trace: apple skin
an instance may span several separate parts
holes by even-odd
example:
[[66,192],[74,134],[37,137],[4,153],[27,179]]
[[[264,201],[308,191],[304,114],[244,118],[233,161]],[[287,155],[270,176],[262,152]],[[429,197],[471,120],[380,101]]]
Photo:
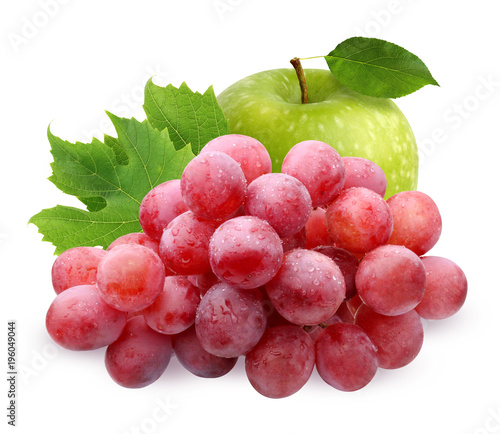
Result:
[[378,164],[386,173],[388,184],[385,199],[403,190],[416,190],[418,177],[418,152],[415,138],[407,119],[392,100],[362,95],[342,85],[329,70],[304,69],[309,95],[309,104],[302,104],[299,84],[294,68],[264,71],[251,75],[236,82],[219,94],[217,99],[228,121],[230,133],[248,135],[260,141],[268,150],[271,156],[274,172],[279,172],[285,155],[292,146],[304,140],[319,140],[329,144],[343,157],[352,156],[366,158]]

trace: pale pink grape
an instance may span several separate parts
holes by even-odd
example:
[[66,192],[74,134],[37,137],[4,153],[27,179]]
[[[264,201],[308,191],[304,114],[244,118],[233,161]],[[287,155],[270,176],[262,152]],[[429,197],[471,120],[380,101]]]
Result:
[[368,336],[359,326],[352,324],[347,324],[339,322],[326,327],[315,340],[316,360],[316,366],[319,374],[324,381],[336,389],[343,391],[356,391],[366,386],[373,378],[378,370],[377,349]]
[[196,313],[200,300],[200,296],[196,287],[192,284],[183,276],[170,276],[165,278],[165,281],[163,290],[151,305],[142,311],[147,324],[155,331],[166,334],[174,334],[182,332],[194,324]]
[[384,315],[400,315],[414,309],[422,300],[426,285],[426,274],[423,262],[414,252],[402,246],[386,245],[377,248],[367,253],[358,266],[355,278],[355,282],[358,293],[363,301],[375,311]]
[[214,355],[208,352],[202,347],[196,334],[195,326],[194,325],[184,331],[172,336],[174,353],[182,366],[195,375],[204,378],[217,378],[223,376],[233,369],[237,361],[237,357],[232,358],[220,357]]
[[358,309],[355,315],[355,324],[363,329],[377,348],[377,356],[380,367],[386,369],[396,369],[405,366],[415,359],[422,347],[424,335],[422,323],[420,317],[414,309],[404,314],[395,316],[386,316],[375,312],[364,303]]
[[237,134],[229,134],[214,138],[203,147],[200,153],[215,151],[223,152],[233,158],[240,166],[244,174],[248,184],[260,176],[272,172],[272,163],[268,152],[264,145],[254,138],[245,135]]
[[91,350],[106,346],[118,339],[127,321],[127,314],[111,307],[101,297],[95,285],[80,285],[68,289],[58,294],[49,307],[46,317],[46,327],[49,334],[56,343],[67,349],[76,351]]
[[468,287],[467,279],[462,269],[454,262],[446,258],[435,256],[424,256],[421,259],[425,268],[427,280],[425,292],[422,300],[415,309],[422,318],[433,320],[439,320],[448,318],[457,313],[465,303]]
[[125,244],[116,247],[109,251],[99,265],[97,272],[97,286],[101,295],[106,302],[116,309],[127,312],[137,312],[152,304],[163,288],[165,277],[165,268],[160,258],[153,250],[138,244]]
[[278,173],[269,173],[261,176],[253,181],[248,187],[248,192],[245,204],[245,210],[248,215],[252,215],[267,221],[276,231],[280,237],[288,237],[300,231],[306,224],[312,211],[311,199],[306,187],[297,179],[289,175]]
[[332,259],[318,252],[304,249],[295,249],[284,254],[282,265],[276,276],[265,285],[268,296],[276,310],[287,320],[298,325],[316,325],[331,317],[336,311],[345,298],[345,282],[341,270]]
[[188,163],[182,174],[180,183],[182,196],[186,205],[193,213],[202,218],[210,220],[219,220],[227,218],[236,213],[245,200],[247,189],[247,183],[243,171],[237,162],[227,154],[221,152],[213,151],[201,153]]
[[180,180],[174,179],[163,183],[155,187],[147,193],[141,202],[139,210],[139,221],[145,234],[155,240],[159,241],[165,228],[174,218],[188,210],[185,204],[181,193]]
[[328,230],[336,246],[343,248],[354,253],[365,253],[388,242],[393,229],[393,218],[388,204],[381,196],[373,191],[363,187],[353,187],[342,192],[327,209],[326,217]]
[[344,190],[353,187],[364,187],[374,191],[383,197],[385,195],[387,186],[387,179],[385,173],[377,164],[370,160],[359,157],[343,157],[343,161],[345,166],[345,179]]
[[209,246],[209,257],[211,266],[214,273],[220,280],[239,288],[248,289],[256,288],[265,284],[278,272],[283,256],[283,249],[281,240],[276,232],[269,223],[257,217],[251,216],[240,216],[225,222],[216,230],[211,238]]
[[208,352],[216,356],[234,358],[245,354],[255,346],[262,336],[266,327],[266,316],[261,302],[262,296],[257,289],[251,290],[238,289],[226,283],[221,283],[213,286],[203,297],[198,307],[195,323],[197,336],[203,348]]
[[396,194],[388,199],[387,201],[394,219],[394,226],[392,234],[388,241],[389,244],[403,245],[414,252],[419,256],[421,256],[428,252],[437,242],[440,237],[442,229],[442,219],[438,208],[434,201],[425,193],[417,191],[405,191]]
[[128,388],[143,388],[155,382],[165,371],[170,361],[172,353],[172,344],[170,336],[156,332],[147,325],[143,316],[134,316],[128,320],[120,337],[107,348],[105,355],[105,366],[112,379],[121,386]]
[[254,388],[262,395],[271,398],[282,398],[290,396],[297,392],[306,384],[312,373],[315,361],[314,348],[314,343],[303,329],[294,325],[283,325],[267,329],[257,345],[246,354],[245,361],[245,368],[248,379]]
[[68,249],[59,255],[55,260],[53,264],[51,274],[54,291],[58,294],[71,287],[89,284],[95,284],[98,265],[107,252],[99,247],[87,247],[83,246]]
[[329,204],[340,192],[344,185],[345,179],[345,169],[343,159],[336,150],[326,143],[315,140],[308,140],[296,144],[287,153],[283,161],[281,172],[295,177],[301,181],[306,187],[310,195],[313,207],[323,206]]

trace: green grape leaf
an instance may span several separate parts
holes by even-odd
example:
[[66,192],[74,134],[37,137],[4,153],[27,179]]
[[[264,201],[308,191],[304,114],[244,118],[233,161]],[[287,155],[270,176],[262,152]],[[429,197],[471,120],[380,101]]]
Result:
[[167,130],[159,131],[151,126],[147,120],[140,122],[135,119],[120,118],[108,112],[117,134],[116,138],[105,136],[104,143],[94,138],[91,143],[71,143],[53,135],[49,127],[48,136],[54,161],[51,165],[52,175],[49,179],[63,192],[77,197],[88,209],[82,209],[59,205],[53,208],[43,210],[30,218],[29,223],[35,224],[44,236],[42,240],[51,242],[56,248],[55,255],[75,246],[101,246],[105,248],[119,236],[141,230],[138,217],[139,206],[144,196],[154,187],[165,181],[180,178],[185,166],[194,156],[189,145],[179,150],[175,149]]
[[218,103],[212,86],[203,94],[191,91],[184,82],[178,89],[170,84],[165,87],[156,86],[150,78],[145,89],[144,109],[149,122],[160,131],[167,129],[176,149],[180,149],[190,143],[192,150],[196,156],[207,142],[215,138],[229,133],[228,123]]
[[325,57],[328,66],[332,73],[342,84],[355,91],[369,96],[385,98],[398,98],[409,94],[428,84],[439,86],[424,63],[415,55],[395,44],[375,38],[354,37],[348,39],[341,43]]

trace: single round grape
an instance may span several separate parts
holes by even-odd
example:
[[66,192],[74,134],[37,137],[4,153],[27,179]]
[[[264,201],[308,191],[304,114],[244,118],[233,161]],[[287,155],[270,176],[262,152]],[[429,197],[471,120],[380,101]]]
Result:
[[391,210],[394,220],[394,228],[391,236],[388,241],[389,244],[403,245],[413,251],[419,256],[421,256],[428,252],[437,242],[441,234],[442,228],[442,221],[440,213],[434,201],[427,194],[417,191],[405,191],[396,194],[388,199],[387,202]]
[[278,272],[283,256],[283,250],[280,238],[271,226],[265,221],[255,216],[240,216],[224,222],[214,233],[210,241],[209,250],[210,263],[213,271],[220,280],[242,289],[252,289],[263,285],[271,279]]
[[333,260],[339,267],[344,277],[346,288],[345,302],[349,300],[355,295],[357,291],[355,283],[355,277],[359,263],[358,259],[353,254],[346,250],[333,246],[319,246],[313,249],[327,256]]
[[297,392],[306,384],[312,373],[315,361],[314,343],[303,329],[294,325],[283,325],[267,329],[258,343],[245,357],[245,368],[248,379],[257,392],[269,398],[282,398],[287,397]]
[[344,190],[353,187],[364,187],[374,191],[384,198],[387,186],[387,179],[385,173],[377,164],[370,160],[359,157],[343,157],[343,161],[345,166],[345,179]]
[[274,278],[265,285],[267,293],[273,305],[283,317],[294,324],[303,325],[315,325],[330,318],[336,311],[345,298],[345,282],[341,270],[332,259],[318,252],[304,249],[295,249],[284,254],[281,268]]
[[362,300],[376,312],[385,315],[400,315],[414,309],[423,298],[426,285],[426,274],[424,265],[419,257],[412,251],[402,246],[390,245],[385,245],[372,250],[361,260],[355,278],[356,287]]
[[107,348],[105,355],[105,366],[112,379],[118,384],[127,388],[140,388],[148,386],[157,380],[167,368],[172,354],[172,344],[170,336],[156,332],[147,325],[143,316],[136,316],[129,319],[120,337]]
[[202,274],[210,271],[209,254],[209,243],[212,235],[219,224],[215,221],[201,218],[196,215],[191,211],[187,211],[174,219],[167,227],[162,236],[159,248],[160,256],[165,265],[178,275],[193,275]]
[[95,247],[75,247],[67,250],[60,254],[53,263],[51,274],[54,291],[58,294],[71,287],[89,284],[95,284],[98,264],[106,254],[105,250]]
[[151,305],[142,311],[147,324],[155,331],[166,334],[175,334],[184,331],[194,323],[197,309],[200,300],[200,296],[197,288],[184,277],[180,276],[170,276],[165,278],[165,281],[163,290]]
[[306,227],[304,227],[298,232],[290,236],[282,238],[280,239],[282,240],[283,252],[287,252],[296,248],[306,248],[306,242],[307,238]]
[[174,179],[158,185],[148,192],[141,202],[139,210],[139,221],[144,233],[153,239],[159,241],[165,228],[174,218],[188,210],[182,197],[179,179]]
[[172,339],[174,352],[181,365],[194,375],[205,378],[217,378],[223,376],[233,369],[238,359],[237,357],[232,358],[220,357],[214,355],[208,352],[202,347],[196,334],[195,325],[178,334],[172,336]]
[[269,173],[261,176],[253,181],[248,187],[247,198],[245,204],[245,210],[248,215],[256,216],[270,223],[280,237],[285,237],[290,236],[298,232],[306,225],[312,210],[311,199],[306,187],[297,179],[289,175],[278,173]]
[[363,187],[353,187],[342,192],[328,208],[326,215],[328,231],[337,246],[355,253],[365,253],[387,242],[391,236],[393,225],[393,218],[388,204],[381,196],[373,191]]
[[336,150],[326,143],[315,140],[307,140],[296,144],[289,150],[284,159],[282,165],[281,172],[292,176],[300,180],[306,187],[310,195],[313,207],[323,206],[332,202],[335,197],[339,194],[344,185],[345,179],[345,169],[343,159]]
[[201,153],[189,162],[183,172],[180,183],[183,198],[187,208],[200,217],[209,220],[219,220],[224,219],[236,213],[245,200],[247,189],[247,183],[243,171],[235,160],[225,153],[214,151]]
[[427,279],[425,292],[422,300],[415,309],[419,315],[423,318],[431,320],[439,320],[448,318],[458,312],[464,304],[467,295],[468,285],[466,277],[462,269],[454,262],[446,258],[435,256],[424,256],[421,259],[426,271],[426,275]]
[[414,309],[404,314],[395,316],[387,316],[377,313],[365,304],[362,304],[355,313],[355,324],[362,328],[377,348],[377,355],[379,366],[385,369],[396,369],[405,366],[415,359],[421,349],[423,342],[423,327],[420,317]]
[[57,295],[49,307],[46,317],[46,329],[53,340],[66,349],[78,351],[91,350],[104,347],[115,341],[120,335],[127,321],[127,314],[111,307],[101,297],[95,285],[79,285],[68,289]]
[[118,310],[129,312],[139,311],[152,304],[163,288],[165,277],[165,268],[160,258],[152,249],[136,244],[126,244],[114,248],[108,252],[98,266],[97,275],[97,286],[101,295],[106,302]]
[[108,246],[107,251],[108,251],[120,245],[127,244],[138,244],[150,248],[157,254],[159,254],[159,242],[151,238],[144,233],[140,232],[131,233],[121,236],[114,241]]
[[328,231],[327,227],[326,214],[326,210],[322,208],[314,208],[307,222],[305,227],[306,235],[306,249],[312,249],[319,246],[326,246],[334,244],[333,240]]
[[272,164],[270,156],[266,148],[257,140],[249,136],[238,134],[227,134],[213,139],[203,147],[200,153],[217,151],[225,153],[234,159],[240,166],[244,174],[248,184],[260,176],[267,173],[271,173],[272,169]]
[[366,386],[373,378],[378,370],[377,349],[365,332],[357,325],[338,322],[325,328],[315,340],[316,367],[319,374],[324,381],[336,389],[343,391],[356,391]]
[[253,290],[242,290],[225,283],[221,283],[213,286],[203,297],[198,307],[195,323],[197,336],[203,348],[210,353],[220,357],[238,357],[245,354],[258,343],[266,327],[266,316],[261,303],[262,296],[257,289]]

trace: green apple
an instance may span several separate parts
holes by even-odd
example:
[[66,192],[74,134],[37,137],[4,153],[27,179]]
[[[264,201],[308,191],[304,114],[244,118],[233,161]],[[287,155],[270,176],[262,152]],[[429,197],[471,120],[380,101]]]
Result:
[[384,170],[388,182],[386,199],[399,191],[416,189],[418,176],[418,152],[415,138],[407,119],[392,100],[362,95],[342,85],[329,70],[309,69],[304,70],[309,96],[309,103],[301,103],[301,91],[295,70],[291,68],[265,71],[251,75],[231,85],[220,94],[217,99],[228,121],[231,133],[248,135],[257,139],[269,150],[273,164],[273,171],[280,171],[282,162],[289,149],[295,144],[305,140],[319,140],[327,143],[337,150],[341,156],[356,156],[372,160]]

